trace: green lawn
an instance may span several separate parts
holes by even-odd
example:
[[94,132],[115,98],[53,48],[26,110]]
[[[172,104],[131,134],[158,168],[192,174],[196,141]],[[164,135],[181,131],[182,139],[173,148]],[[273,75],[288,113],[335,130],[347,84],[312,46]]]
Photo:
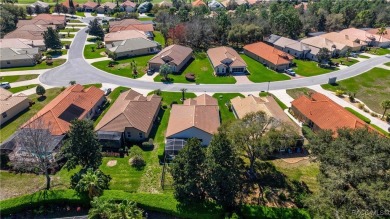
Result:
[[154,19],[154,17],[141,17],[139,18],[138,19],[138,20],[145,21],[150,21]]
[[371,49],[366,52],[374,55],[383,55],[390,54],[390,50],[386,48],[369,48]]
[[[69,27],[66,28],[59,31],[62,32],[63,32],[67,33],[68,31],[74,33],[75,32],[77,32],[82,29],[77,28]],[[74,26],[76,27],[76,25]]]
[[69,34],[69,35],[66,33],[63,38],[62,36],[61,39],[71,39],[75,37],[75,34]]
[[0,82],[8,82],[10,83],[23,81],[30,80],[37,78],[40,75],[36,74],[33,74],[29,75],[23,75],[7,76],[0,76]]
[[357,117],[359,118],[368,124],[372,123],[370,122],[372,121],[368,118],[364,116],[358,112],[352,109],[353,108],[345,107],[345,109],[353,114]]
[[[204,84],[233,84],[237,82],[233,76],[215,76],[213,69],[209,60],[206,53],[195,53],[194,56],[195,57],[185,69],[182,73],[174,74],[169,75],[170,82],[177,83],[194,83],[186,80],[185,75],[188,73],[194,73],[196,78],[195,83]],[[163,81],[163,78],[158,74],[154,79],[154,81],[159,82]]]
[[358,55],[359,58],[369,59],[371,57],[364,55]]
[[297,66],[293,68],[296,73],[296,74],[307,77],[319,75],[331,72],[339,69],[337,68],[322,68],[316,65],[319,63],[312,61],[307,61],[295,59],[294,62],[295,62]]
[[26,90],[36,87],[38,84],[33,84],[25,86],[13,87],[9,89],[8,90],[13,93],[16,93]]
[[163,36],[160,31],[156,31],[152,32],[154,33],[154,40],[159,43],[160,43],[163,48],[165,45],[165,41],[163,37]]
[[52,50],[42,53],[46,56],[47,55],[51,55],[53,57],[57,57],[62,55],[66,55],[68,51],[69,50],[63,49],[61,50]]
[[308,88],[297,88],[295,89],[288,89],[286,90],[287,94],[291,96],[294,99],[296,99],[303,95],[309,96],[310,93],[315,93],[315,91]]
[[369,71],[355,77],[340,81],[338,81],[336,85],[330,85],[328,84],[320,85],[325,89],[335,92],[337,90],[343,90],[347,92],[352,92],[356,93],[356,97],[360,100],[371,109],[380,114],[382,111],[380,104],[382,101],[390,98],[389,94],[390,92],[390,71],[382,68],[374,68]]
[[[106,49],[104,47],[99,49],[97,49],[97,45],[95,44],[87,44],[89,45],[85,45],[84,52],[84,56],[86,59],[90,59],[103,57],[105,56],[100,53],[105,52]],[[94,48],[94,51],[92,51],[92,48]]]
[[111,67],[108,66],[111,61],[108,60],[92,63],[93,66],[109,73],[111,73],[117,75],[132,78],[134,77],[130,68],[130,63],[133,59],[136,62],[137,66],[138,74],[138,78],[143,76],[146,72],[147,68],[147,65],[148,61],[155,55],[147,55],[145,56],[141,56],[114,61],[114,65],[115,66]]
[[68,22],[71,23],[84,23],[81,21],[76,19],[72,19]]
[[[86,17],[85,16],[84,12],[80,12],[76,11],[75,15],[82,17]],[[82,1],[78,1],[79,4],[82,3],[83,0]],[[85,2],[87,2],[86,0]],[[103,2],[103,1],[102,0],[102,2]]]
[[342,63],[343,65],[350,66],[359,62],[358,60],[352,58],[348,58],[348,61],[347,58],[343,57],[341,58],[333,59],[331,60],[335,63],[340,63],[340,64]]
[[227,102],[230,102],[230,100],[238,96],[244,97],[242,94],[238,93],[216,93],[212,96],[218,100],[218,103],[221,117],[222,123],[227,123],[225,122],[231,121],[236,119],[233,113],[226,105]]
[[241,56],[247,64],[248,66],[248,70],[251,74],[247,77],[253,82],[263,82],[274,81],[289,80],[290,78],[282,73],[278,73],[265,67],[264,65],[251,58],[247,56],[242,54]]
[[31,100],[35,102],[35,103],[30,109],[23,112],[16,116],[5,124],[2,125],[0,131],[1,133],[0,138],[0,142],[2,142],[8,138],[10,136],[24,123],[53,99],[61,92],[61,88],[55,88],[51,89],[47,89],[45,94],[46,98],[42,101],[38,100],[38,95],[34,94],[29,96]]
[[0,72],[17,71],[33,70],[44,69],[48,69],[56,67],[65,63],[66,59],[53,59],[53,64],[49,65],[48,66],[44,60],[42,63],[41,63],[34,66],[23,67],[19,67],[9,68],[0,69]]
[[390,67],[390,62],[387,63],[383,64]]

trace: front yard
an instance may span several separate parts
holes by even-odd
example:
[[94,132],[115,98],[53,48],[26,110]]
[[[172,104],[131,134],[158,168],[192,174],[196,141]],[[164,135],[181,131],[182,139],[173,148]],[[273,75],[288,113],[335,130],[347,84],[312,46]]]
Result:
[[86,44],[84,50],[84,56],[86,59],[90,59],[104,57],[106,56],[102,55],[106,50],[105,47],[101,48],[98,49],[96,44]]
[[1,76],[0,79],[1,82],[8,82],[10,83],[23,81],[30,80],[37,78],[40,75],[36,74],[31,74],[29,75],[23,75],[7,76]]
[[218,103],[221,117],[222,123],[225,123],[236,119],[232,111],[226,105],[226,103],[230,102],[230,100],[238,96],[244,97],[242,94],[238,93],[216,93],[212,96],[218,100]]
[[113,61],[113,65],[113,67],[109,67],[109,63],[112,62],[112,61],[108,60],[92,63],[93,66],[97,68],[107,72],[113,74],[130,78],[134,78],[133,73],[131,69],[130,64],[133,60],[136,62],[138,74],[137,78],[141,77],[146,73],[147,67],[147,65],[148,61],[155,55],[148,55],[144,56],[141,56]]
[[[187,73],[191,73],[195,74],[195,83],[208,84],[233,84],[237,82],[233,76],[215,76],[214,71],[210,62],[206,54],[204,53],[195,53],[194,55],[195,59],[191,61],[189,65],[184,67],[184,71],[181,73],[173,74],[169,75],[170,82],[177,83],[194,83],[190,81],[186,80],[185,76]],[[158,74],[154,79],[154,81],[159,82],[163,81],[163,78]]]
[[331,60],[335,63],[339,63],[346,66],[350,66],[359,62],[358,60],[351,58],[342,57],[342,58],[333,59]]
[[381,114],[383,111],[380,104],[383,100],[389,99],[390,87],[390,71],[382,68],[374,68],[369,71],[355,77],[340,81],[338,81],[336,85],[330,85],[328,84],[320,85],[325,89],[332,91],[343,90],[347,92],[351,92],[356,93],[356,98],[362,101],[371,109],[376,112]]
[[274,81],[289,80],[290,78],[284,74],[276,72],[267,68],[262,64],[251,58],[243,54],[241,56],[247,64],[248,66],[247,68],[250,73],[250,75],[248,75],[249,80],[253,82],[258,82],[256,83],[263,82]]
[[296,73],[296,74],[307,77],[319,75],[328,73],[339,69],[337,68],[323,68],[319,67],[317,62],[311,61],[307,61],[295,59],[294,60],[293,62],[296,63],[296,67],[293,68],[293,69]]
[[16,93],[26,90],[36,87],[39,84],[31,84],[26,86],[12,87],[9,89],[8,90],[13,93]]
[[368,53],[374,55],[383,55],[390,54],[390,50],[386,48],[370,48],[370,50],[366,51]]
[[46,64],[46,62],[44,61],[39,64],[38,64],[34,66],[20,67],[8,68],[0,69],[0,72],[17,71],[34,70],[44,69],[48,69],[56,67],[60,65],[61,65],[66,62],[66,59],[53,59],[53,63],[50,65]]

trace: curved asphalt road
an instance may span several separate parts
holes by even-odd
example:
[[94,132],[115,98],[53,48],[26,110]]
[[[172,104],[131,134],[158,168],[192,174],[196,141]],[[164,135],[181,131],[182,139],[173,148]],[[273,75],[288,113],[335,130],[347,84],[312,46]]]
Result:
[[[166,91],[180,91],[181,88],[185,88],[190,92],[243,92],[266,91],[269,83],[237,84],[233,85],[211,84],[203,84],[199,85],[193,84],[182,84],[178,83],[168,84],[144,81],[132,79],[114,75],[95,68],[86,62],[83,57],[83,50],[87,35],[85,27],[77,33],[68,52],[68,61],[60,66],[43,73],[39,78],[41,83],[52,86],[66,86],[73,80],[80,84],[103,83],[110,83],[128,87],[151,90],[160,89]],[[355,64],[348,68],[317,76],[276,82],[271,82],[269,89],[273,90],[288,89],[328,83],[329,77],[335,77],[339,80],[355,76],[365,72],[376,66],[390,61],[390,57],[382,56],[371,58],[365,61]],[[92,18],[84,18],[83,22],[87,22]]]

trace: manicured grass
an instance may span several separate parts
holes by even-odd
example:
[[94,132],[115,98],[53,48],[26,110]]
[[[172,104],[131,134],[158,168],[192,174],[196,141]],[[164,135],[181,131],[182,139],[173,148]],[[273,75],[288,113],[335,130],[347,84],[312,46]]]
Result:
[[317,181],[317,176],[319,173],[319,165],[316,163],[311,162],[308,160],[303,160],[296,163],[288,163],[280,159],[276,159],[278,160],[273,160],[272,162],[276,167],[276,169],[284,174],[291,180],[303,181],[308,187],[312,192],[317,192],[319,189],[319,185]]
[[109,104],[104,110],[99,117],[95,120],[94,125],[95,126],[96,126],[106,113],[122,92],[123,92],[129,89],[130,88],[124,87],[117,87],[109,94],[107,98],[110,102]]
[[[82,29],[70,27],[68,27],[59,31],[62,33],[63,32],[67,33],[68,31],[74,33],[75,32],[77,32]],[[76,25],[74,26],[76,27]]]
[[60,39],[71,39],[75,37],[75,34],[70,34],[68,35],[67,33],[64,35],[65,36]]
[[390,54],[390,50],[385,48],[369,48],[371,49],[366,52],[374,55],[383,55]]
[[28,75],[23,75],[7,76],[0,76],[0,82],[7,82],[11,83],[16,82],[30,80],[37,78],[40,75],[36,74],[32,74]]
[[50,55],[53,57],[57,57],[62,55],[66,55],[68,51],[69,50],[63,49],[61,50],[51,50],[44,53],[45,56]]
[[319,67],[317,62],[311,61],[307,61],[295,59],[294,62],[297,66],[293,68],[296,73],[296,74],[307,77],[319,75],[331,72],[339,69],[337,68],[323,68]]
[[315,91],[308,88],[297,88],[293,89],[288,89],[286,90],[287,94],[291,96],[294,99],[296,99],[303,95],[308,96],[309,96],[310,93],[315,93]]
[[274,95],[272,95],[277,103],[283,110],[288,109],[288,107],[279,99]]
[[71,23],[84,23],[82,21],[75,19],[71,19],[68,24]]
[[33,70],[44,69],[48,69],[56,67],[65,63],[66,59],[53,59],[53,63],[51,65],[47,65],[45,61],[41,62],[41,63],[34,66],[20,67],[8,68],[0,69],[0,72],[17,71]]
[[146,72],[147,66],[148,61],[155,55],[149,55],[145,56],[141,56],[114,61],[114,65],[115,66],[111,67],[108,66],[111,61],[108,60],[92,63],[93,66],[109,73],[111,73],[117,75],[126,77],[133,78],[133,74],[130,68],[130,63],[133,59],[136,62],[137,66],[138,73],[138,77],[139,77],[143,76]]
[[[85,16],[84,12],[80,12],[76,11],[75,15],[82,17],[86,17]],[[82,3],[83,0],[82,1],[78,1],[78,3]],[[103,1],[102,0],[102,2],[103,2]]]
[[165,45],[165,41],[163,37],[163,36],[160,31],[155,31],[153,32],[154,36],[154,41],[155,41],[161,44],[162,47],[166,46]]
[[390,138],[390,133],[377,126],[374,124],[370,124],[371,128],[372,127],[381,133],[386,136],[389,136]]
[[42,101],[38,100],[38,95],[34,94],[29,96],[29,97],[35,104],[27,110],[14,117],[14,118],[10,120],[5,124],[2,125],[0,131],[1,133],[0,138],[0,142],[2,142],[8,138],[10,136],[24,123],[33,116],[41,109],[53,99],[61,92],[61,88],[54,88],[50,89],[47,89],[45,94],[46,98]]
[[225,123],[236,119],[232,111],[226,105],[226,103],[229,103],[231,99],[232,99],[238,96],[244,97],[245,96],[239,93],[216,93],[212,96],[218,100],[218,103],[221,117],[222,123]]
[[278,73],[265,67],[264,65],[251,58],[247,56],[242,54],[241,56],[247,64],[248,66],[248,70],[250,73],[250,75],[248,75],[249,80],[253,82],[263,82],[274,81],[289,80],[290,78],[282,73]]
[[154,17],[140,17],[142,18],[138,18],[138,20],[145,21],[150,21],[154,19]]
[[383,64],[390,67],[390,62],[387,63]]
[[101,83],[98,83],[94,84],[86,84],[82,86],[85,88],[87,88],[93,86],[97,88],[102,88],[102,84]]
[[[103,52],[105,52],[106,49],[104,47],[99,49],[97,49],[97,45],[95,44],[87,44],[89,45],[85,45],[84,52],[84,56],[86,59],[90,59],[103,57],[105,56],[100,54]],[[92,48],[94,48],[94,51],[92,51]]]
[[360,100],[371,109],[379,113],[383,111],[380,104],[383,100],[389,99],[390,75],[390,71],[382,68],[374,68],[369,71],[355,77],[340,81],[336,85],[332,85],[326,84],[322,85],[323,88],[334,92],[337,90],[343,90],[347,92],[351,92],[356,93],[356,97]]
[[352,58],[348,58],[348,61],[347,58],[343,57],[341,58],[333,59],[331,60],[335,63],[338,63],[342,64],[346,66],[350,66],[359,62],[358,60]]
[[[229,76],[215,76],[213,69],[209,60],[205,53],[196,53],[194,55],[195,59],[191,61],[188,67],[183,67],[186,69],[182,73],[174,74],[169,75],[170,82],[177,83],[195,83],[186,80],[185,75],[188,73],[194,73],[196,78],[195,77],[195,82],[201,84],[232,84],[236,83],[235,77]],[[163,81],[163,78],[159,75],[154,78],[154,81],[159,82]]]
[[13,87],[9,89],[8,90],[13,93],[16,93],[26,90],[36,87],[38,84],[33,84],[25,86]]
[[364,55],[358,55],[359,58],[369,59],[371,57]]
[[352,109],[353,108],[346,107],[344,108],[353,114],[357,117],[359,118],[368,124],[372,123],[370,122],[372,121],[368,118],[362,115],[358,112]]

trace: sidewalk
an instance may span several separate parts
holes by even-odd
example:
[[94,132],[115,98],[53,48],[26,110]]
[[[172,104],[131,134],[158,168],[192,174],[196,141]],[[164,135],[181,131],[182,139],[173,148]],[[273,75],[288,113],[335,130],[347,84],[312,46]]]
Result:
[[[26,95],[29,95],[36,94],[36,87],[33,87],[33,88],[22,91],[14,94],[14,95],[18,95],[18,94],[22,93]],[[49,89],[54,87],[52,86],[44,85],[40,84],[46,89]]]
[[0,76],[6,76],[23,75],[40,74],[41,74],[51,69],[40,69],[38,70],[30,70],[16,71],[0,72]]
[[282,102],[288,107],[291,107],[291,103],[294,99],[289,95],[287,94],[286,90],[276,90],[274,91],[270,91],[270,93],[272,93],[274,95]]
[[22,81],[18,82],[10,83],[11,87],[17,87],[29,85],[34,84],[40,84],[39,77],[31,80]]
[[102,58],[87,59],[85,59],[87,63],[91,64],[92,63],[102,61],[111,60],[111,58],[105,57],[100,57]]

